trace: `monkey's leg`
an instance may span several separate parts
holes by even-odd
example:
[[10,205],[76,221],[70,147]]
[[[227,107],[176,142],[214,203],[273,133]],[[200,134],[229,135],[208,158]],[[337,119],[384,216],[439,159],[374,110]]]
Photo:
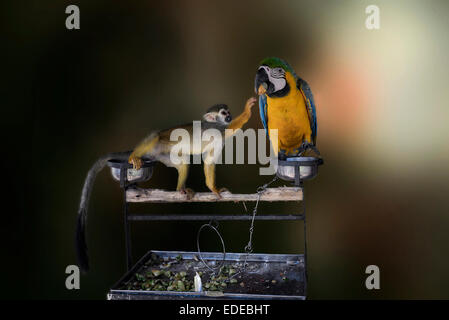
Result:
[[176,168],[178,171],[178,181],[176,190],[179,191],[180,191],[185,188],[185,183],[187,179],[189,166],[188,164],[181,164],[176,167]]
[[150,152],[152,150],[159,140],[159,136],[157,133],[153,133],[141,142],[134,150],[127,161],[131,164],[133,164],[133,168],[137,170],[138,169],[142,166],[142,162],[141,157],[146,154]]
[[178,171],[178,181],[176,190],[181,192],[187,195],[187,197],[189,200],[193,197],[194,193],[195,192],[191,189],[187,188],[186,189],[185,184],[188,176],[189,164],[183,164],[176,166],[176,168]]
[[208,188],[220,198],[221,198],[220,192],[229,191],[225,188],[218,189],[215,185],[215,164],[213,163],[209,163],[209,164],[205,162],[204,165],[204,171],[206,180],[206,184]]

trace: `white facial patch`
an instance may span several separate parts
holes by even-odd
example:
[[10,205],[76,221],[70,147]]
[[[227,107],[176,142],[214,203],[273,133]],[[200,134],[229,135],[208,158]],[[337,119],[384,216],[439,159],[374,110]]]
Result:
[[270,82],[274,85],[274,91],[272,92],[276,92],[283,89],[285,87],[286,83],[286,82],[285,78],[274,78],[270,76],[269,77]]
[[276,92],[283,89],[286,85],[285,72],[282,68],[276,68],[270,69],[269,67],[265,66],[261,66],[259,69],[261,68],[265,70],[268,76],[270,82],[273,84],[274,88],[273,92]]

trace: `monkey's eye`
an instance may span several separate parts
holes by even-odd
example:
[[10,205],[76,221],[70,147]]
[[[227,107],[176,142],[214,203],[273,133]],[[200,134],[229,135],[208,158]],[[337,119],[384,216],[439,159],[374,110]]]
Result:
[[226,113],[223,109],[220,113],[220,114],[225,115],[226,115]]

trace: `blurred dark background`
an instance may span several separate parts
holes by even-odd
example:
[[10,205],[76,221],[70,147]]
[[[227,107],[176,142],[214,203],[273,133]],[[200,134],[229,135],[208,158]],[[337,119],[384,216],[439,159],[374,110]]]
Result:
[[[74,241],[75,221],[81,189],[86,173],[96,159],[107,152],[129,150],[151,131],[200,118],[205,109],[214,103],[227,103],[234,115],[240,113],[247,98],[254,95],[253,80],[260,60],[267,56],[278,56],[287,60],[301,77],[308,81],[315,95],[318,117],[318,146],[325,160],[316,179],[306,183],[309,251],[309,298],[449,299],[449,219],[447,197],[449,172],[448,125],[448,3],[444,1],[213,1],[5,1],[1,3],[2,51],[2,111],[4,184],[10,192],[5,198],[2,224],[2,299],[105,299],[107,291],[125,272],[125,257],[121,189],[106,170],[99,175],[92,197],[87,231],[92,270],[81,279],[81,290],[65,289],[66,265],[75,264]],[[149,250],[195,250],[196,233],[201,223],[153,222],[132,225],[134,259]],[[302,251],[302,223],[256,222],[254,238],[256,252],[293,253]],[[235,192],[251,192],[272,178],[258,175],[259,165],[219,165],[217,171],[217,183]],[[247,241],[249,222],[221,223],[228,251],[241,252]],[[193,205],[145,206],[141,211],[153,213],[217,210],[243,212],[243,206],[231,204],[215,206]],[[176,185],[176,171],[159,165],[148,186],[171,189]],[[379,265],[381,274],[381,290],[368,291],[364,286],[366,265]],[[365,9],[371,3],[380,7],[381,29],[373,31],[365,29]],[[77,4],[81,12],[81,30],[67,30],[65,9],[68,4]],[[205,191],[202,166],[194,165],[187,182],[194,190]],[[265,205],[260,210],[287,212],[294,208],[290,205]],[[205,240],[204,250],[219,250],[218,242],[211,233]],[[259,117],[255,112],[246,128],[262,128]]]

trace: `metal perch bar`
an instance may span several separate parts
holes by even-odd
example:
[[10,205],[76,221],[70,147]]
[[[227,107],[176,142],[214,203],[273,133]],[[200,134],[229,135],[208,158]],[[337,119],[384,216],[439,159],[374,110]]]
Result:
[[[253,216],[246,214],[239,215],[231,214],[201,215],[179,214],[154,215],[148,214],[128,214],[128,220],[133,221],[173,221],[171,220],[180,221],[206,221],[210,220],[225,221],[250,221]],[[281,220],[286,221],[303,220],[305,215],[299,214],[297,215],[257,215],[254,220]]]
[[[191,199],[187,199],[187,195],[176,191],[169,191],[157,189],[127,188],[126,193],[126,202],[133,203],[169,203],[192,202],[228,202],[257,201],[259,195],[257,193],[251,194],[235,194],[228,192],[221,193],[221,198],[219,198],[214,193],[208,192],[203,192],[195,193]],[[303,201],[303,192],[302,188],[296,187],[279,187],[277,188],[267,188],[260,196],[260,201],[272,202],[273,201]]]

